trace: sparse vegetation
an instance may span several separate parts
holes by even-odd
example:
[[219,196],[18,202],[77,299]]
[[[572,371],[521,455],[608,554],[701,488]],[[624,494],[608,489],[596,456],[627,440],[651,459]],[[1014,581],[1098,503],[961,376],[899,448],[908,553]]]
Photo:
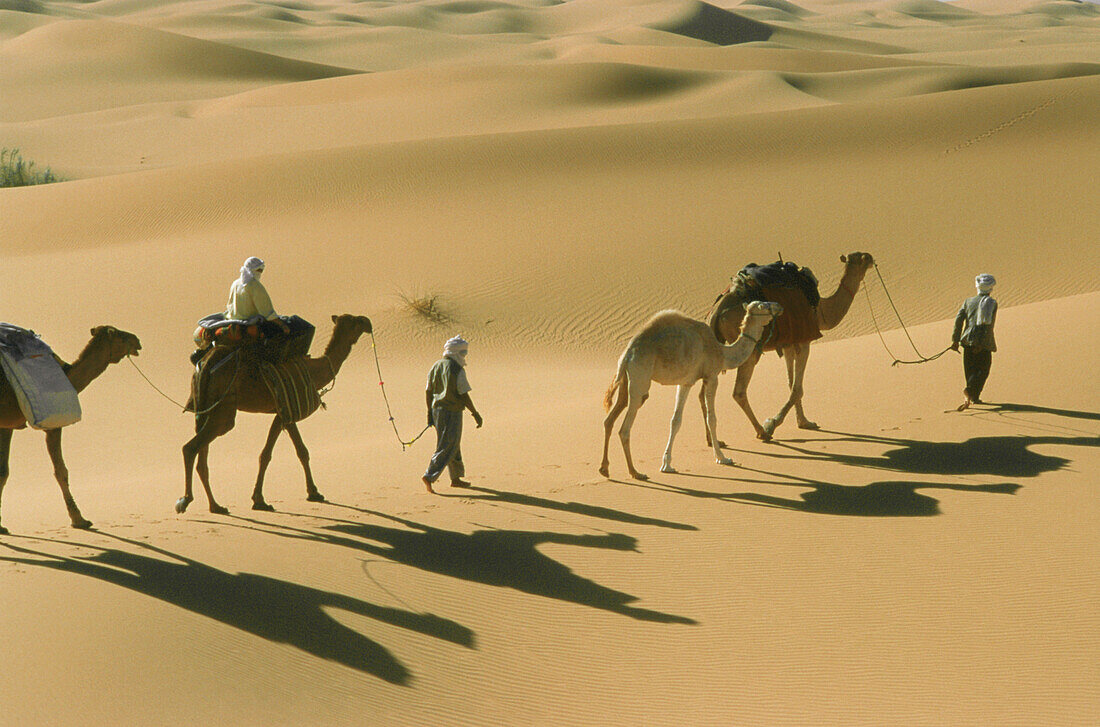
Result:
[[414,294],[399,293],[398,296],[407,310],[417,317],[435,324],[443,324],[450,321],[451,317],[442,310],[439,302],[440,296],[436,294]]
[[43,171],[39,171],[33,161],[28,161],[23,158],[18,149],[3,148],[0,152],[0,187],[18,187],[52,183],[62,181],[48,167]]

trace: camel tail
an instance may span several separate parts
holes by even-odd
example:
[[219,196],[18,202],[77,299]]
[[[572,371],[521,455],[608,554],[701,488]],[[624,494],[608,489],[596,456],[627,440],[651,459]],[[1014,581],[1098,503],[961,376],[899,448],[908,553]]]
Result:
[[605,411],[610,411],[617,390],[627,387],[627,379],[625,369],[625,363],[626,353],[620,358],[618,369],[615,377],[613,381],[606,391],[604,396],[603,403]]

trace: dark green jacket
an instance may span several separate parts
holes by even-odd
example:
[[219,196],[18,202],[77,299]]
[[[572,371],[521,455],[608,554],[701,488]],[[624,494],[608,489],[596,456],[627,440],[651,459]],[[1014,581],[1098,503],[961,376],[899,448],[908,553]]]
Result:
[[[998,303],[987,294],[982,293],[965,300],[956,317],[952,339],[952,343],[961,343],[962,346],[975,351],[989,351],[994,353],[997,349],[994,334],[994,327]],[[984,317],[989,323],[978,323]]]

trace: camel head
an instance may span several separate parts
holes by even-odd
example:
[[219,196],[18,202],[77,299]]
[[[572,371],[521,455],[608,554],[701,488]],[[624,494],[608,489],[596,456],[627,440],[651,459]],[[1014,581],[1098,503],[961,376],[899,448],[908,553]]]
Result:
[[871,254],[860,252],[854,252],[847,255],[840,255],[840,261],[846,265],[846,271],[851,270],[858,272],[862,276],[874,264],[874,260]]
[[768,320],[763,323],[766,325],[783,313],[782,305],[776,302],[764,301],[754,301],[747,304],[746,309],[746,314],[750,316],[766,316]]
[[348,314],[333,315],[332,320],[335,326],[333,336],[336,337],[337,332],[349,336],[352,341],[357,341],[361,335],[372,332],[372,325],[370,319],[364,316],[360,316]]
[[88,346],[94,345],[105,349],[107,360],[112,364],[117,363],[127,356],[138,356],[142,346],[136,335],[108,325],[103,325],[91,329],[92,340]]

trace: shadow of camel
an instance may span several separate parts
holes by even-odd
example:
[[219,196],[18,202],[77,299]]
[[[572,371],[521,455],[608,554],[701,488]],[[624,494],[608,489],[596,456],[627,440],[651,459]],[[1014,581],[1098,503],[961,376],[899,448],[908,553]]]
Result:
[[599,585],[574,573],[567,567],[541,553],[536,547],[542,544],[555,544],[626,551],[636,551],[636,539],[622,534],[581,535],[547,532],[485,529],[468,534],[441,529],[402,518],[352,506],[329,503],[334,506],[385,519],[403,527],[393,527],[312,515],[290,515],[331,523],[316,530],[238,518],[262,527],[252,528],[277,536],[308,540],[346,547],[425,571],[477,583],[511,589],[525,593],[616,613],[640,620],[665,623],[696,624],[693,619],[628,605],[637,597]]
[[[936,489],[966,492],[1002,494],[1015,494],[1021,486],[1013,483],[982,485],[961,485],[925,482],[887,481],[861,486],[840,485],[789,475],[780,475],[791,481],[781,481],[769,479],[741,479],[693,474],[684,476],[750,484],[775,485],[813,488],[810,492],[802,493],[798,499],[780,497],[751,492],[717,492],[695,489],[651,480],[643,482],[612,480],[621,484],[699,498],[779,508],[817,514],[869,517],[909,517],[941,515],[938,499],[917,492],[917,490]],[[775,476],[774,473],[742,467],[746,471]]]
[[367,673],[394,684],[407,685],[411,677],[409,670],[386,648],[332,618],[324,609],[339,609],[467,647],[474,647],[473,632],[457,623],[435,616],[379,606],[347,596],[255,574],[226,572],[157,547],[98,531],[101,535],[152,553],[156,556],[81,543],[35,538],[17,538],[84,548],[97,552],[87,557],[71,557],[16,545],[7,538],[0,545],[25,557],[0,556],[0,560],[86,576],[129,589],[236,628],[272,642],[288,644],[307,653]]
[[856,455],[817,451],[797,446],[790,441],[771,442],[776,446],[797,454],[788,454],[753,450],[751,453],[774,458],[828,461],[856,467],[874,468],[913,474],[944,475],[985,475],[1016,478],[1031,477],[1065,468],[1072,461],[1066,458],[1035,453],[1029,448],[1040,445],[1100,446],[1100,437],[1046,436],[1024,436],[1018,435],[977,437],[961,442],[934,442],[821,430],[837,437],[795,440],[800,443],[819,442],[862,442],[896,447],[876,456]]
[[637,515],[609,508],[575,502],[562,502],[550,499],[475,486],[463,490],[463,493],[485,493],[481,495],[461,494],[444,494],[448,497],[461,497],[489,503],[503,503],[542,508],[624,523],[654,526],[695,532],[696,527],[688,524]]

